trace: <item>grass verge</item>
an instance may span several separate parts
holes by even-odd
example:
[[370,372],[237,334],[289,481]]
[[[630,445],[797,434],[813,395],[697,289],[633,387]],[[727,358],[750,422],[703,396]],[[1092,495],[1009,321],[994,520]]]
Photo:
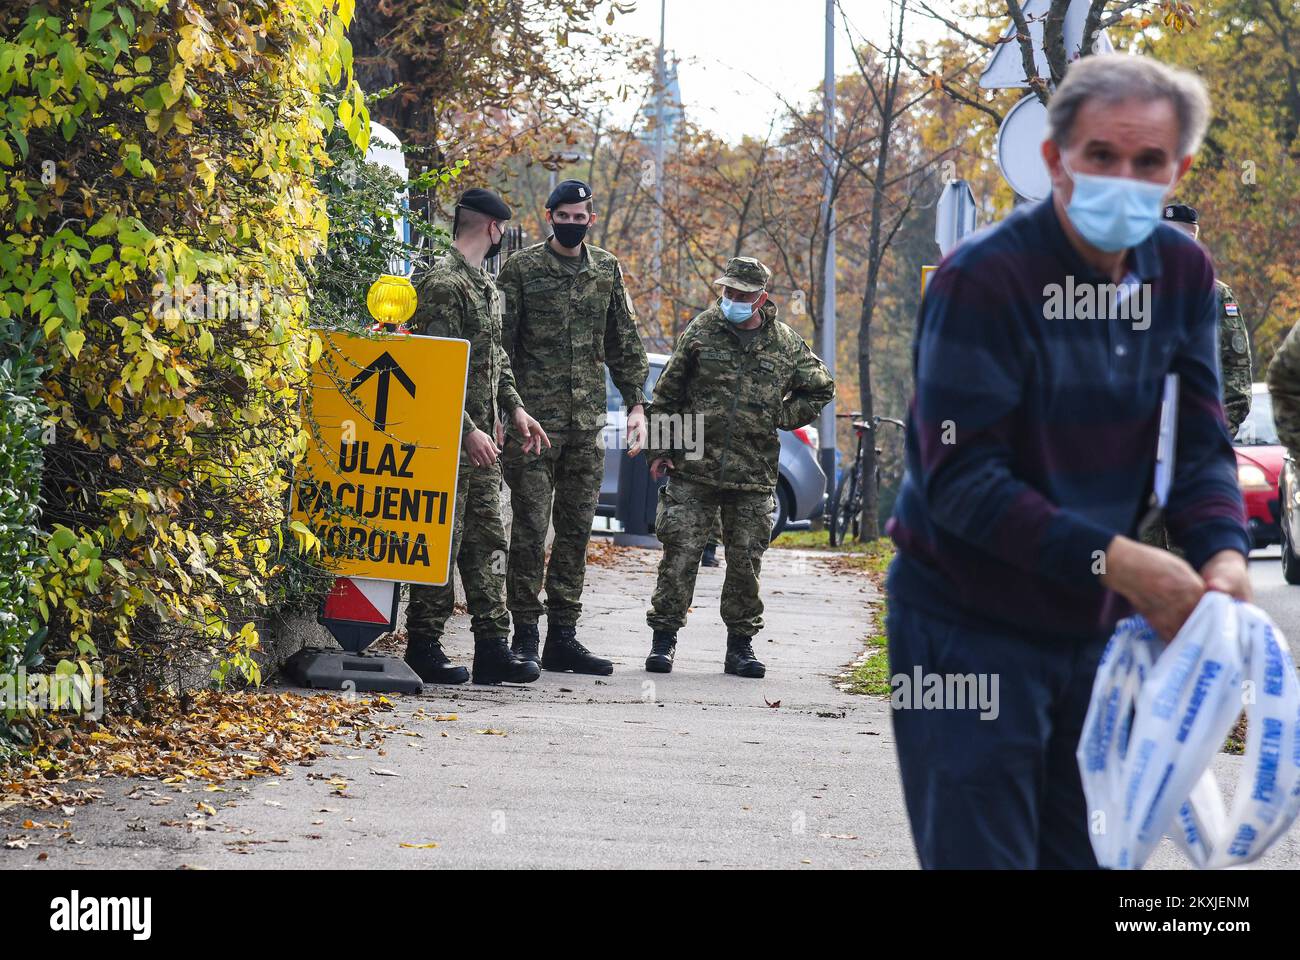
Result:
[[873,620],[872,626],[865,640],[866,649],[863,655],[849,671],[843,689],[851,694],[886,697],[891,693],[887,639],[884,626],[886,613],[886,601],[882,599],[872,612]]
[[883,577],[894,554],[893,542],[885,537],[870,541],[851,540],[833,548],[829,543],[829,533],[825,530],[815,531],[791,531],[784,533],[773,542],[772,549],[783,549],[824,551],[835,555],[830,562],[833,568],[843,571],[861,571],[871,577],[878,586],[882,586]]

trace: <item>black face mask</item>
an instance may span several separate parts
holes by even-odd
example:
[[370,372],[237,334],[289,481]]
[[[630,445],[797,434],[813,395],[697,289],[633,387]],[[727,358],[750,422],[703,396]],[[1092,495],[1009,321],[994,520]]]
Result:
[[566,223],[552,223],[553,234],[560,245],[569,249],[576,248],[583,240],[588,229],[588,224]]
[[499,254],[504,238],[504,232],[502,236],[494,243],[490,245],[485,255],[485,259],[491,259],[495,257]]

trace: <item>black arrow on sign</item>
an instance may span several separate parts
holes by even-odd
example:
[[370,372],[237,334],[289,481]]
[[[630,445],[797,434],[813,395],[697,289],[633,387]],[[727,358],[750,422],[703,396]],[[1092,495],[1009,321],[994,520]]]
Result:
[[415,384],[386,350],[382,355],[361,371],[352,380],[350,386],[353,393],[373,376],[377,375],[377,385],[375,411],[373,422],[376,429],[383,432],[386,426],[389,384],[390,376],[395,376],[410,396],[414,398],[416,394]]

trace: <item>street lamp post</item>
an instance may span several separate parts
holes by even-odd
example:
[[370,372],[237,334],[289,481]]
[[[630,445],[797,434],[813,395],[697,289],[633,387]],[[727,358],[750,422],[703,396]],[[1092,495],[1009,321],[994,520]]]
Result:
[[[823,154],[824,172],[823,216],[827,236],[823,284],[822,339],[820,346],[821,357],[831,375],[836,373],[836,254],[835,213],[833,201],[835,159],[834,145],[835,129],[834,16],[835,0],[826,0],[825,17],[824,136]],[[833,398],[821,411],[819,433],[821,466],[826,475],[828,492],[834,492],[836,479],[836,429],[835,402]]]

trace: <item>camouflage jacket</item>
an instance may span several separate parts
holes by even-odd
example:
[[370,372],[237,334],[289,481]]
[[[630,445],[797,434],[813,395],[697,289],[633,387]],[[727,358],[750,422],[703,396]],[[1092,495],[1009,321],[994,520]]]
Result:
[[481,268],[471,266],[454,246],[417,282],[418,306],[407,326],[413,333],[468,340],[471,345],[463,418],[463,432],[467,434],[477,427],[492,436],[497,416],[507,419],[521,403],[509,363],[500,341],[502,308],[499,294],[490,276]]
[[1234,434],[1250,412],[1253,374],[1247,327],[1231,289],[1223,281],[1216,280],[1216,294],[1219,316],[1220,361],[1224,407],[1230,435]]
[[777,319],[777,306],[770,302],[760,310],[764,321],[747,347],[716,304],[698,315],[680,336],[655,388],[650,409],[649,457],[672,456],[674,475],[722,488],[771,493],[777,483],[781,429],[791,430],[810,423],[834,396],[834,382],[824,364],[793,329]]
[[603,249],[587,244],[580,269],[574,275],[541,243],[522,249],[508,259],[496,280],[504,298],[503,344],[515,375],[517,389],[529,411],[548,430],[602,428],[606,419],[606,364],[627,408],[644,402],[643,388],[648,374],[648,360],[636,328],[634,312],[617,259]]
[[1279,440],[1293,456],[1300,454],[1300,323],[1296,323],[1289,332],[1277,350],[1267,370],[1266,380],[1272,401],[1274,419]]

